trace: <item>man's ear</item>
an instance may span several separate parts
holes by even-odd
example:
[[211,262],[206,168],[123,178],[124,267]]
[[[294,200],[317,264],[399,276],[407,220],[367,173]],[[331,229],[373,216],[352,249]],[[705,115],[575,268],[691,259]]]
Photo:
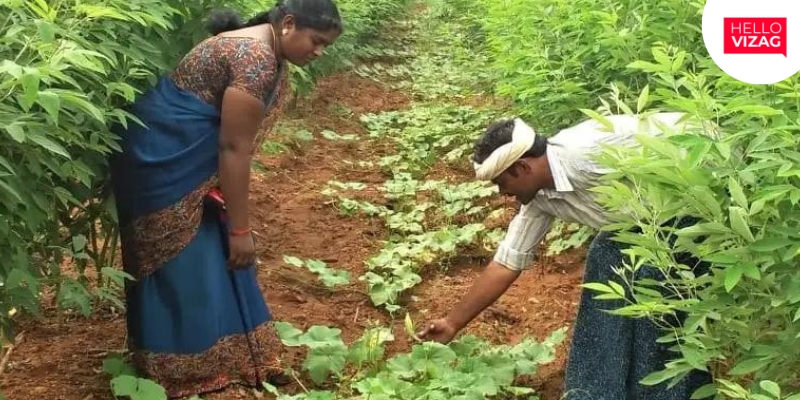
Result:
[[531,165],[527,162],[527,160],[523,158],[516,161],[512,165],[513,169],[515,169],[517,174],[524,175],[530,174],[532,170],[532,169]]
[[507,172],[511,177],[516,178],[518,177],[518,174],[516,162],[514,163],[512,163],[504,172],[504,173]]

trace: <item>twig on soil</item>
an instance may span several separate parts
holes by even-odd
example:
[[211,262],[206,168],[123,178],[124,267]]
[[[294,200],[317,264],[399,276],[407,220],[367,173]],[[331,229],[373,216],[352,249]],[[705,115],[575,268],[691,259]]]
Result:
[[298,377],[294,370],[292,370],[291,373],[292,376],[299,385],[304,391],[305,393],[309,393],[309,391],[306,387]]
[[9,346],[4,355],[2,361],[0,361],[0,377],[4,373],[6,366],[10,360],[10,357],[14,348],[20,344],[24,338],[24,331],[18,334],[15,338],[13,343]]
[[360,310],[360,306],[361,305],[357,306],[353,322],[357,322]]

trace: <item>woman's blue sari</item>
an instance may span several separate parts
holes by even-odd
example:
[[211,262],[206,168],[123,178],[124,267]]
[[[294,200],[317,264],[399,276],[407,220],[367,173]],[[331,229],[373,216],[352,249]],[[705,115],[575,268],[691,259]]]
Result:
[[155,87],[136,102],[130,111],[144,122],[146,128],[132,122],[118,131],[123,151],[110,157],[110,163],[121,234],[124,269],[137,280],[126,285],[127,317],[129,344],[135,365],[143,372],[166,387],[171,397],[185,396],[220,389],[234,382],[257,385],[279,371],[275,355],[280,344],[271,329],[271,315],[258,285],[255,267],[238,271],[228,269],[227,231],[217,206],[204,200],[209,190],[217,185],[220,114],[215,107],[175,85],[169,77],[163,77]]

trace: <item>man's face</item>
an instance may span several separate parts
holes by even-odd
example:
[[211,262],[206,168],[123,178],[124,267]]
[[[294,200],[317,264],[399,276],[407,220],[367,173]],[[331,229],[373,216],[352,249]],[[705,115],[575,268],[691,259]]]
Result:
[[542,187],[541,180],[538,176],[539,172],[524,160],[520,160],[515,163],[498,176],[492,182],[497,185],[499,190],[502,195],[515,197],[520,203],[525,204],[530,202]]

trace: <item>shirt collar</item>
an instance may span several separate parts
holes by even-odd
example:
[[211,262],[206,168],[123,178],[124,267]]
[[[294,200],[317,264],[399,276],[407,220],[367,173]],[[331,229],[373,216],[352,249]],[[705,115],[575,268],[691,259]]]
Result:
[[553,194],[557,194],[565,192],[571,192],[575,190],[569,179],[566,169],[560,156],[554,146],[548,146],[546,150],[549,165],[553,178],[555,186],[555,190],[550,189],[546,191]]

